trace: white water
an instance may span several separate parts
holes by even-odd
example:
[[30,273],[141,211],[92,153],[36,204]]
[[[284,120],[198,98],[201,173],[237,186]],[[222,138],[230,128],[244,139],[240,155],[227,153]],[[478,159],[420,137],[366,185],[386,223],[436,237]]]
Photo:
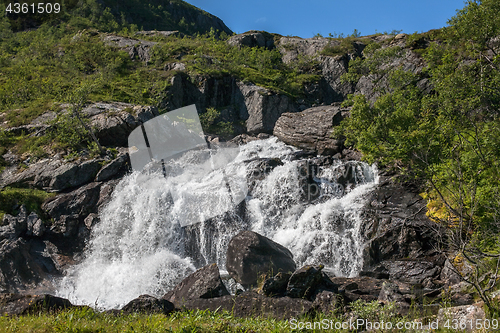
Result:
[[[306,264],[322,264],[339,276],[355,276],[362,267],[363,242],[360,236],[360,209],[365,202],[364,196],[370,192],[378,181],[376,169],[360,162],[347,165],[355,171],[351,180],[353,184],[347,185],[343,193],[336,181],[347,166],[341,163],[328,167],[320,167],[314,179],[321,186],[321,196],[309,203],[300,180],[305,178],[300,168],[306,161],[291,161],[289,157],[296,150],[272,138],[267,140],[255,141],[241,147],[236,157],[231,161],[224,157],[215,170],[207,169],[207,151],[192,151],[169,165],[169,178],[157,173],[146,175],[135,173],[127,176],[117,185],[110,202],[101,213],[99,224],[94,227],[84,261],[70,269],[60,284],[58,295],[67,298],[75,304],[96,305],[102,309],[119,308],[142,293],[161,296],[192,271],[206,264],[216,262],[221,269],[225,270],[225,253],[229,240],[241,230],[250,229],[262,234],[290,249],[298,266]],[[241,189],[252,164],[247,161],[256,158],[279,158],[285,163],[260,178],[241,204],[236,207],[237,189]],[[207,221],[203,216],[211,217]]]

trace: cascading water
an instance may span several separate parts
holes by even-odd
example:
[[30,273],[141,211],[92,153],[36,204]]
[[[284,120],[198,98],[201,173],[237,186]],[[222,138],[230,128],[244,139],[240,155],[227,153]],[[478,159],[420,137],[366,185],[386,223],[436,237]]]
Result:
[[[191,151],[167,164],[168,177],[159,173],[143,174],[135,172],[123,178],[114,191],[111,200],[101,213],[99,224],[94,227],[83,261],[69,270],[60,283],[58,294],[69,299],[75,304],[96,304],[103,309],[118,308],[141,294],[162,296],[184,277],[201,266],[215,262],[224,270],[227,245],[230,239],[240,231],[246,229],[255,231],[270,238],[288,248],[293,254],[298,267],[305,264],[323,264],[337,276],[355,276],[362,268],[363,239],[360,235],[360,209],[365,203],[365,197],[378,181],[376,169],[360,162],[345,162],[317,163],[317,159],[300,159],[297,150],[280,142],[275,138],[250,142],[242,147],[229,158],[222,152],[203,150]],[[243,187],[249,191],[242,201],[234,199],[242,193],[235,193]],[[257,168],[265,161],[275,164],[269,168]]]

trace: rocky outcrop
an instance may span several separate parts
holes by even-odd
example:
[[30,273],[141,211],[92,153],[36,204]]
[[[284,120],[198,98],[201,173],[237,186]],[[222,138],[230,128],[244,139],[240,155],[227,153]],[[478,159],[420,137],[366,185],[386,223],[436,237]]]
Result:
[[244,105],[249,118],[246,121],[246,126],[247,132],[256,134],[261,132],[268,133],[272,133],[274,127],[276,122],[283,113],[289,113],[298,111],[297,107],[288,96],[274,93],[264,88],[255,85],[239,83],[238,86],[240,90],[241,94],[244,99]]
[[301,112],[293,113],[286,113],[282,114],[276,123],[273,133],[276,136],[282,141],[286,143],[305,150],[316,152],[323,155],[334,155],[343,151],[343,142],[332,137],[333,127],[339,124],[348,110],[337,106],[321,106],[308,109]]
[[233,122],[245,122],[245,132],[256,134],[261,133],[272,133],[275,124],[281,114],[288,112],[294,112],[298,111],[296,104],[290,97],[273,92],[268,89],[249,83],[240,82],[230,76],[226,76],[219,78],[199,78],[199,82],[195,85],[185,73],[178,73],[171,80],[171,86],[168,91],[168,96],[162,103],[162,107],[172,110],[192,104],[196,104],[199,113],[204,113],[207,107],[212,107],[221,110],[221,120]]
[[81,111],[90,118],[90,124],[95,130],[95,134],[101,145],[105,146],[124,147],[128,147],[128,136],[133,130],[141,124],[159,115],[158,108],[151,106],[142,106],[125,103],[95,103],[88,106]]
[[251,286],[256,284],[261,274],[275,274],[281,271],[285,273],[295,271],[295,263],[289,250],[277,243],[263,236],[251,231],[242,231],[231,239],[228,245],[226,260],[226,267],[228,272],[233,279],[244,286]]
[[275,48],[274,36],[268,32],[262,31],[251,31],[241,34],[235,35],[229,38],[227,42],[230,45],[238,47],[244,46],[249,47],[260,47],[265,48],[270,50]]
[[193,299],[205,299],[230,295],[221,279],[218,266],[215,263],[204,267],[198,270],[187,277],[172,290],[161,298],[170,301],[178,308],[182,307],[182,304],[187,301]]
[[159,43],[148,41],[129,38],[113,35],[108,35],[103,38],[103,40],[107,45],[119,47],[120,48],[127,52],[132,60],[137,59],[144,62],[149,62],[151,56],[150,53],[152,47]]

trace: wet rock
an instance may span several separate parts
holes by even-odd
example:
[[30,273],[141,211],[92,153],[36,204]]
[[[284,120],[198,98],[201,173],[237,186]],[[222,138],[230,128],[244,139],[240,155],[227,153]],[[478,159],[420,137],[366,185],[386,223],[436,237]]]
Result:
[[361,299],[365,301],[373,301],[378,299],[384,280],[374,279],[376,278],[364,277],[347,278],[343,277],[331,277],[331,281],[338,286],[339,292],[344,294],[345,299],[346,303],[349,303]]
[[152,296],[148,295],[142,295],[137,298],[133,300],[128,303],[121,309],[123,313],[127,314],[136,313],[145,313],[150,314],[155,313],[168,314],[174,311],[174,304],[164,299],[158,299]]
[[246,287],[256,285],[258,279],[261,274],[270,274],[277,273],[281,271],[285,273],[295,271],[295,263],[292,255],[290,251],[281,245],[261,235],[251,231],[242,231],[231,239],[228,245],[226,260],[226,267],[231,277],[236,281]]
[[343,146],[343,142],[332,138],[333,127],[339,124],[343,118],[342,114],[348,110],[335,106],[322,106],[308,109],[301,112],[293,113],[286,113],[282,114],[276,123],[273,132],[280,140],[286,143],[302,149],[316,152],[320,154],[324,154],[333,155],[342,151]]
[[62,298],[46,294],[40,295],[25,295],[19,294],[5,293],[0,295],[0,313],[4,315],[19,315],[44,313],[57,311],[74,307],[69,300]]
[[172,303],[179,307],[187,300],[200,298],[204,299],[224,296],[229,294],[221,279],[217,264],[210,264],[198,270],[187,277],[172,290],[162,297]]
[[308,300],[285,297],[266,297],[253,292],[244,292],[237,296],[229,296],[207,299],[195,299],[189,300],[183,304],[183,309],[192,310],[201,310],[218,311],[225,310],[231,312],[235,317],[252,318],[259,317],[272,318],[280,320],[300,317],[301,316],[314,313],[313,303]]

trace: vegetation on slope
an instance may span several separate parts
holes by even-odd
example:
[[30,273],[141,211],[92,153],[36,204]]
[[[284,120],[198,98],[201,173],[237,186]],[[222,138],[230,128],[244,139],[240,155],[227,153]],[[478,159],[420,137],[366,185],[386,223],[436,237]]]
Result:
[[[441,32],[437,38],[431,39],[428,47],[418,50],[428,64],[425,70],[417,74],[398,68],[391,68],[385,73],[381,73],[377,63],[404,56],[406,51],[400,48],[365,49],[365,58],[352,61],[350,73],[344,79],[356,80],[361,74],[371,74],[378,78],[387,73],[389,86],[374,103],[370,104],[363,95],[352,96],[347,103],[352,105],[351,117],[343,123],[338,133],[346,136],[347,142],[354,145],[363,152],[366,159],[399,169],[425,189],[428,197],[438,201],[446,213],[432,216],[436,221],[444,224],[450,232],[442,250],[464,257],[470,271],[467,277],[464,270],[456,269],[474,286],[488,305],[498,309],[498,304],[493,304],[487,293],[498,285],[500,261],[500,80],[500,15],[500,1],[496,0],[471,1],[449,21],[449,26]],[[419,89],[419,82],[424,79],[429,80],[433,90],[428,94]],[[416,34],[408,40],[413,43],[422,37]]]

